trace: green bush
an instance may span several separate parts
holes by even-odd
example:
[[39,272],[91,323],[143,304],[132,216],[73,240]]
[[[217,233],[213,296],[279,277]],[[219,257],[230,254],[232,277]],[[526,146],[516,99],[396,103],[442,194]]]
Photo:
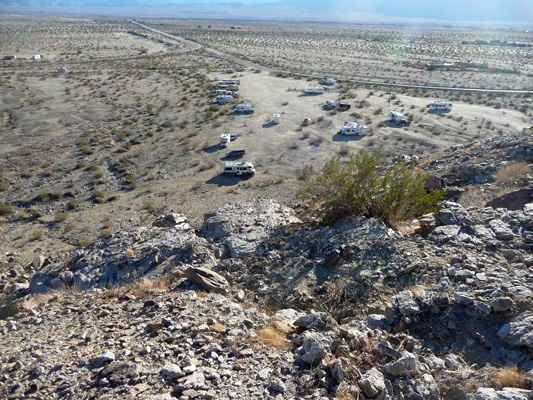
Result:
[[327,225],[332,224],[345,217],[362,215],[368,217],[380,217],[387,226],[394,227],[397,222],[429,212],[435,209],[438,201],[443,195],[442,191],[427,191],[424,184],[427,177],[420,172],[414,170],[414,166],[400,161],[387,168],[381,159],[379,153],[369,153],[362,149],[356,154],[351,153],[348,160],[342,165],[339,157],[326,160],[321,172],[312,176],[305,176],[304,185],[298,193],[301,198],[308,203],[311,212]]
[[7,204],[0,204],[0,216],[3,216],[11,213],[11,207]]

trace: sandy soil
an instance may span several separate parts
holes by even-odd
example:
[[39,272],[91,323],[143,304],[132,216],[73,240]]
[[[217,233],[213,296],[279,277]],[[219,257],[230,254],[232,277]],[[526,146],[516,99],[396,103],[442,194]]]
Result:
[[[70,57],[62,53],[43,62],[19,61],[0,64],[0,204],[9,204],[12,213],[0,217],[0,254],[41,251],[47,254],[80,246],[118,230],[149,225],[156,215],[174,210],[188,215],[195,227],[200,228],[205,213],[228,202],[265,195],[289,204],[297,203],[296,168],[311,162],[318,170],[328,156],[347,157],[348,152],[363,148],[380,152],[388,161],[402,153],[425,157],[449,147],[483,137],[519,130],[532,123],[530,109],[520,110],[530,98],[517,95],[500,96],[422,91],[391,90],[360,86],[340,81],[323,95],[311,96],[302,94],[304,88],[317,82],[242,68],[224,60],[198,54],[168,54],[180,44],[167,45],[157,42],[155,37],[127,34],[134,25],[96,20],[87,22],[87,33],[80,31],[80,21],[46,18],[38,24],[47,26],[35,33],[49,47],[79,46],[83,55],[91,54],[93,42],[80,40],[91,35],[91,28],[100,38],[100,52],[71,62],[65,75],[54,71]],[[221,133],[235,133],[240,136],[228,149],[245,148],[247,154],[241,161],[252,161],[258,174],[248,181],[221,176],[226,150],[218,146]],[[0,37],[10,37],[7,41],[0,40],[1,54],[19,54],[16,50],[29,49],[34,37],[30,34],[13,39],[10,32],[17,32],[35,21],[17,17],[4,18],[6,25],[0,24]],[[214,105],[213,80],[215,74],[225,78],[235,76],[241,80],[240,97],[234,104]],[[367,125],[371,133],[363,137],[345,137],[337,133],[343,122],[348,120]],[[439,115],[428,113],[425,105],[438,97],[448,96],[456,103],[450,113]],[[403,111],[413,121],[410,127],[399,128],[386,121],[389,110]],[[347,112],[327,111],[322,106],[325,101],[339,99],[349,102],[353,107]],[[253,104],[255,114],[235,115],[231,109],[240,102]],[[272,124],[273,113],[281,113],[281,124]],[[115,48],[117,57],[110,57],[103,48]],[[238,72],[233,75],[223,73],[229,66]],[[311,118],[312,124],[302,127],[303,118]],[[139,57],[140,49],[150,49],[146,56]]]

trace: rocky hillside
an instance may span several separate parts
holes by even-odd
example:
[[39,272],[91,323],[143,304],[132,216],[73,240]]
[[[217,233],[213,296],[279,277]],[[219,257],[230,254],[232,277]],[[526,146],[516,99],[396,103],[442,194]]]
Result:
[[[152,225],[108,236],[82,249],[63,255],[39,255],[30,263],[22,263],[12,254],[2,258],[8,272],[0,277],[3,288],[0,327],[0,397],[12,399],[32,398],[107,399],[331,399],[422,399],[529,400],[533,398],[533,200],[525,195],[509,209],[500,205],[465,207],[459,202],[468,185],[499,186],[496,176],[503,163],[533,162],[533,131],[525,131],[519,134],[497,137],[451,150],[424,164],[451,186],[450,196],[437,213],[427,215],[400,231],[392,231],[378,219],[348,218],[331,227],[321,227],[305,216],[305,206],[289,208],[265,197],[229,204],[206,215],[202,230],[193,231],[182,214],[168,215],[153,221]],[[532,170],[514,179],[521,190],[533,188]]]

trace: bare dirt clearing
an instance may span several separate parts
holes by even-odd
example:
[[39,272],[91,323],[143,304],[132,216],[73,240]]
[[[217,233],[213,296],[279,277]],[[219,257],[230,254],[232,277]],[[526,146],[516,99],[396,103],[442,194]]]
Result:
[[[0,252],[23,252],[39,247],[49,251],[83,245],[115,231],[149,223],[158,214],[172,209],[185,213],[198,228],[206,212],[223,203],[266,195],[286,203],[295,203],[296,168],[311,162],[318,170],[326,157],[346,155],[361,148],[380,151],[389,161],[400,154],[415,154],[422,157],[474,139],[519,130],[531,124],[530,96],[515,94],[450,93],[422,90],[389,90],[340,81],[321,96],[303,95],[303,89],[318,82],[279,74],[259,73],[201,53],[168,54],[183,45],[178,41],[168,45],[134,24],[102,19],[93,20],[5,17],[6,24],[0,24],[0,47],[2,54],[17,54],[24,49],[50,49],[42,63],[29,60],[2,61],[0,68],[0,204],[9,205],[11,212],[1,217]],[[219,147],[221,133],[234,133],[240,136],[228,149],[246,148],[244,160],[253,162],[258,174],[248,181],[221,176],[226,150]],[[215,75],[225,78],[236,75],[241,81],[238,99],[226,105],[214,104],[213,79]],[[345,120],[369,126],[370,134],[363,137],[346,137],[337,133]],[[451,113],[429,114],[425,105],[438,97],[456,102]],[[393,109],[402,112],[413,122],[409,128],[399,128],[386,121],[388,112]],[[325,100],[342,100],[351,104],[351,110],[343,112],[324,110]],[[237,115],[232,110],[237,103],[251,103],[256,111],[250,115]],[[68,60],[68,73],[54,72]],[[273,114],[281,114],[281,124],[272,123]],[[226,68],[234,68],[235,74],[224,74]],[[306,117],[312,121],[307,127],[301,124]]]

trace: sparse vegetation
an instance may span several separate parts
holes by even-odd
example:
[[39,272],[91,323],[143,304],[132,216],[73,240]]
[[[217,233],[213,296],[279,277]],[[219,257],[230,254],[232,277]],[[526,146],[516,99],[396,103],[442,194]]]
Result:
[[388,225],[393,226],[399,221],[435,209],[439,198],[444,194],[440,191],[427,192],[424,187],[425,177],[422,173],[414,170],[413,166],[402,162],[395,163],[390,168],[386,168],[378,153],[370,154],[363,150],[350,156],[343,166],[338,158],[327,159],[321,173],[307,179],[304,186],[299,190],[299,194],[310,206],[312,213],[319,217],[324,224],[331,224],[340,219],[350,215],[361,215],[369,217],[379,217]]

